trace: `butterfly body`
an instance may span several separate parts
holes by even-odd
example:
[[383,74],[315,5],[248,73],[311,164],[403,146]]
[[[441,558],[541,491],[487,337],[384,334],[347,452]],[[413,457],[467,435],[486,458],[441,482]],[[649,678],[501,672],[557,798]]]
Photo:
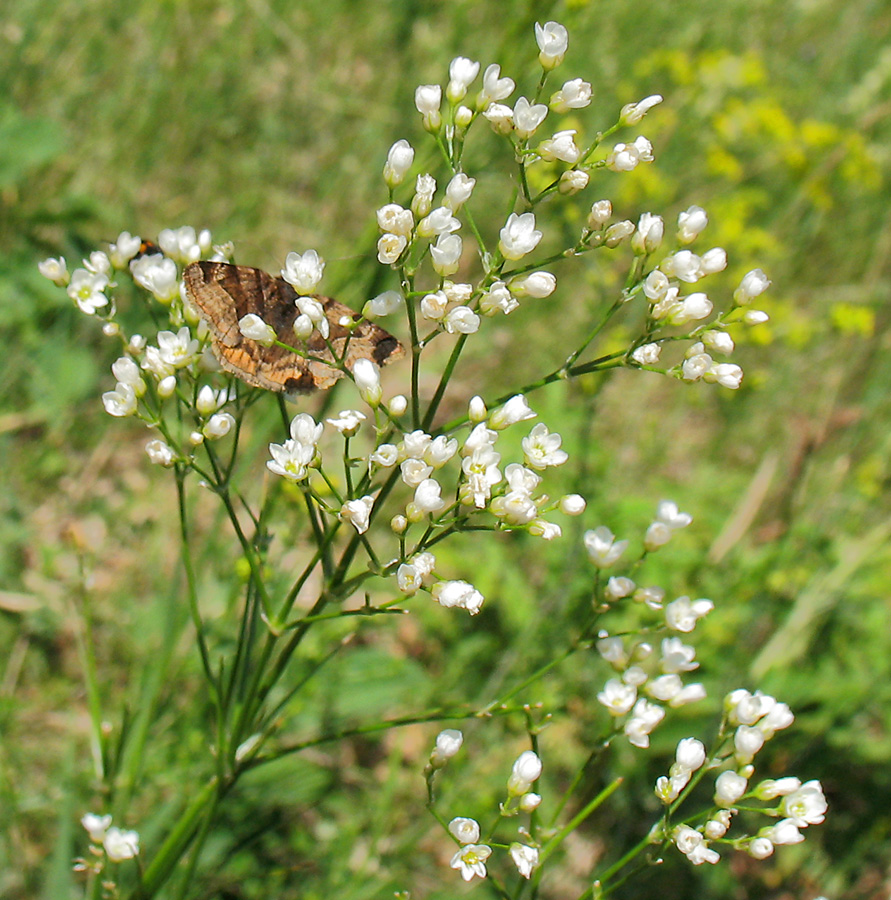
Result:
[[[277,392],[298,393],[330,388],[345,373],[334,364],[341,359],[349,371],[358,359],[370,359],[380,365],[402,356],[404,351],[397,339],[375,324],[365,321],[355,324],[360,317],[355,311],[331,298],[316,297],[323,307],[330,328],[327,342],[316,330],[307,341],[298,338],[294,332],[294,322],[300,314],[295,302],[299,295],[289,283],[260,269],[220,262],[200,261],[187,265],[183,274],[187,295],[209,327],[213,338],[213,349],[222,367],[250,385]],[[275,331],[277,340],[294,350],[276,345],[266,346],[241,334],[238,321],[250,313],[258,316]]]

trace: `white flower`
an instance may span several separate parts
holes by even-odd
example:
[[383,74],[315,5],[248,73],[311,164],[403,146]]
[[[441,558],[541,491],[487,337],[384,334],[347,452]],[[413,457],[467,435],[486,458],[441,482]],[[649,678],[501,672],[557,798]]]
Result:
[[459,306],[453,308],[447,312],[442,321],[443,326],[446,332],[450,333],[471,334],[476,333],[479,329],[481,320],[479,316],[468,307],[464,306]]
[[630,595],[634,592],[636,586],[633,580],[624,576],[611,576],[608,581],[605,590],[605,594],[608,599],[613,600],[621,599]]
[[539,853],[538,849],[530,846],[521,844],[516,841],[510,844],[509,852],[521,876],[527,879],[531,877],[532,871],[539,865]]
[[748,781],[745,777],[733,771],[728,770],[720,774],[716,780],[714,802],[720,807],[731,807],[746,793]]
[[499,248],[504,257],[511,260],[518,260],[533,250],[539,244],[543,233],[535,229],[535,215],[530,212],[519,215],[513,212],[500,232]]
[[111,262],[108,256],[104,251],[97,250],[91,252],[88,259],[83,260],[84,267],[95,274],[99,274],[110,275],[112,267]]
[[146,387],[145,383],[141,377],[140,370],[135,361],[128,357],[121,357],[113,363],[111,368],[117,382],[127,385],[133,389],[137,396],[141,396],[145,391]]
[[289,252],[286,258],[284,267],[281,271],[282,278],[294,287],[299,294],[309,294],[313,292],[321,280],[325,267],[325,263],[315,250],[311,249],[301,254],[293,251]]
[[[513,127],[520,139],[527,139],[535,132],[547,116],[548,108],[545,104],[530,104],[526,97],[522,96],[516,101],[512,114]],[[495,115],[494,110],[495,104],[486,111],[486,117],[494,124]]]
[[459,171],[450,181],[446,188],[444,202],[446,207],[455,212],[459,211],[463,204],[469,200],[476,182],[476,180]]
[[496,103],[492,103],[484,110],[483,115],[490,123],[494,131],[499,134],[509,134],[513,129],[513,117],[514,113],[512,109],[504,104]]
[[765,742],[765,735],[759,728],[741,724],[736,730],[734,737],[735,756],[739,764],[748,764],[760,750]]
[[616,541],[615,536],[607,526],[601,526],[595,529],[587,531],[584,536],[584,543],[589,556],[598,568],[608,568],[615,564],[621,557],[628,545],[628,540]]
[[726,355],[734,351],[735,345],[733,340],[729,333],[718,330],[708,330],[702,336],[702,340],[704,344],[710,351],[720,353]]
[[261,317],[252,313],[246,315],[239,320],[238,324],[240,333],[245,337],[255,341],[265,346],[270,346],[276,340],[277,336],[275,330],[269,325],[263,321]]
[[391,188],[401,184],[412,164],[414,157],[414,151],[409,142],[403,139],[396,142],[391,146],[383,172],[386,184]]
[[575,143],[574,138],[576,130],[566,130],[555,133],[553,137],[541,142],[536,150],[543,160],[550,162],[558,160],[571,164],[575,164],[581,156],[581,151]]
[[447,505],[441,496],[441,486],[435,479],[427,478],[418,483],[415,491],[413,503],[416,510],[424,515],[438,513]]
[[149,458],[152,463],[164,467],[169,467],[173,465],[175,461],[175,454],[171,447],[162,440],[155,439],[148,442],[145,447],[146,452]]
[[378,209],[376,216],[379,228],[383,232],[409,237],[414,226],[414,217],[412,211],[394,203],[389,203]]
[[635,252],[642,255],[651,253],[658,248],[663,238],[664,224],[662,217],[649,213],[643,213],[639,220],[636,231],[632,238],[631,245]]
[[521,811],[528,813],[533,811],[539,807],[542,799],[539,794],[532,792],[527,792],[520,797],[518,804]]
[[556,277],[549,272],[543,271],[534,272],[512,279],[509,285],[510,291],[519,297],[528,296],[538,299],[542,299],[551,295],[556,288]]
[[692,602],[688,596],[681,596],[665,607],[665,614],[666,624],[670,629],[684,633],[688,633],[694,630],[697,621],[711,611],[715,607],[709,599],[699,599]]
[[466,96],[467,89],[479,73],[480,63],[463,57],[456,57],[450,62],[449,73],[450,78],[446,92],[447,97],[451,103],[455,104]]
[[645,749],[649,746],[649,735],[665,716],[665,710],[660,706],[650,702],[644,698],[640,698],[635,705],[629,718],[624,725],[624,732],[630,743],[634,746]]
[[562,465],[568,458],[568,454],[560,448],[562,442],[562,438],[559,433],[550,433],[545,423],[538,423],[532,429],[527,437],[522,440],[525,462],[534,469],[543,469],[549,467]]
[[75,269],[67,288],[68,296],[73,300],[81,311],[89,315],[95,314],[98,309],[108,305],[109,299],[103,292],[109,287],[110,283],[106,274],[93,273],[83,268]]
[[374,502],[374,496],[366,495],[361,498],[347,501],[342,505],[339,515],[340,521],[350,522],[359,534],[364,534],[368,529],[370,522],[370,516]]
[[692,522],[692,518],[689,514],[680,512],[677,504],[672,501],[666,500],[662,500],[657,507],[656,520],[663,523],[673,530],[687,527]]
[[404,297],[400,292],[393,290],[387,290],[367,302],[363,308],[363,316],[368,319],[375,319],[391,315],[400,310],[404,305]]
[[185,367],[195,361],[199,353],[199,342],[197,338],[192,338],[190,330],[187,326],[183,326],[176,333],[169,331],[160,331],[157,336],[159,358],[162,363],[174,369]]
[[399,446],[400,455],[401,459],[412,457],[418,459],[422,458],[427,448],[432,441],[432,437],[421,430],[417,430],[404,435],[403,440]]
[[606,167],[616,172],[628,172],[634,169],[642,162],[650,162],[653,158],[652,146],[646,138],[640,136],[632,143],[619,143],[615,145],[612,151],[606,158]]
[[118,383],[113,391],[102,393],[102,401],[106,412],[115,417],[125,417],[134,415],[137,409],[137,398],[133,388],[127,384]]
[[710,356],[703,352],[704,348],[702,342],[697,342],[690,347],[686,354],[686,358],[682,366],[682,376],[685,381],[696,381],[702,378],[709,369],[713,362]]
[[444,291],[441,290],[425,295],[420,302],[419,307],[422,316],[432,321],[439,321],[444,318],[448,309],[448,299]]
[[307,476],[309,467],[315,458],[316,450],[314,446],[305,444],[290,438],[282,444],[269,443],[269,449],[272,459],[267,461],[267,468],[272,472],[294,482],[302,480]]
[[376,363],[369,359],[360,358],[353,366],[352,373],[361,398],[373,408],[379,406],[382,396],[382,390],[380,380],[380,370]]
[[491,848],[486,845],[471,844],[464,847],[455,854],[450,863],[451,868],[460,870],[461,877],[468,882],[475,876],[485,879],[487,872],[485,862],[491,854]]
[[568,33],[565,27],[555,21],[551,21],[542,26],[536,22],[535,27],[535,37],[540,50],[539,60],[544,70],[551,70],[556,67],[562,62],[568,46]]
[[453,210],[448,206],[439,206],[427,215],[418,223],[417,232],[421,237],[429,237],[456,232],[460,229],[461,223],[453,214]]
[[489,427],[497,431],[502,430],[513,424],[533,418],[537,415],[529,406],[524,395],[518,394],[508,400],[505,404],[494,411],[489,417]]
[[466,609],[471,615],[475,615],[479,612],[484,601],[483,595],[470,584],[463,581],[458,580],[454,581],[439,582],[433,585],[431,592],[434,600],[444,607],[449,608],[456,607]]
[[351,437],[356,434],[366,417],[362,412],[355,410],[348,409],[341,411],[336,419],[327,419],[326,422],[331,425],[346,437]]
[[462,844],[472,844],[479,840],[480,834],[480,827],[477,821],[473,819],[464,817],[457,817],[452,819],[448,826],[449,832]]
[[590,104],[592,96],[592,88],[591,84],[579,78],[565,82],[560,90],[552,95],[549,103],[550,109],[557,113],[565,113],[572,109],[578,109],[586,107]]
[[437,735],[434,750],[431,755],[431,764],[437,767],[441,767],[449,759],[455,756],[458,752],[463,742],[463,735],[460,730],[452,729],[445,729]]
[[759,296],[772,284],[765,274],[761,269],[756,269],[747,273],[743,278],[740,285],[734,293],[734,301],[741,306],[748,305],[755,298]]
[[168,305],[180,295],[180,281],[177,266],[173,259],[156,254],[143,256],[131,262],[130,267],[131,273],[137,284],[149,291],[163,304]]
[[210,440],[218,439],[228,434],[235,424],[235,420],[233,416],[228,413],[214,413],[208,420],[202,429],[203,435]]
[[488,66],[484,73],[483,80],[483,87],[477,99],[477,108],[484,111],[491,103],[506,99],[515,90],[515,81],[509,77],[500,77],[500,65],[493,64]]
[[637,692],[636,687],[625,683],[617,678],[611,678],[605,684],[603,690],[597,694],[598,701],[605,706],[611,715],[616,717],[624,715],[632,709],[637,699]]
[[498,311],[506,315],[518,308],[519,304],[503,281],[495,281],[481,298],[479,308],[480,312],[486,316],[494,316]]
[[709,383],[717,383],[721,386],[733,390],[738,389],[741,383],[743,375],[743,371],[739,365],[728,363],[713,363],[703,375],[703,380]]
[[413,458],[409,458],[402,461],[400,468],[402,481],[410,487],[416,487],[424,480],[432,474],[433,467],[422,460]]
[[599,230],[610,218],[612,214],[612,206],[610,200],[600,200],[594,202],[587,217],[586,224],[592,230]]
[[455,454],[458,448],[458,444],[457,439],[450,439],[444,435],[440,435],[431,441],[424,451],[424,460],[435,468],[440,468],[448,462]]
[[659,360],[661,353],[661,345],[657,343],[648,343],[640,346],[632,352],[631,357],[635,362],[642,366],[649,365],[655,365]]
[[460,237],[456,234],[440,234],[435,244],[431,245],[430,250],[434,270],[440,275],[444,277],[452,274],[458,270],[463,245]]
[[810,825],[823,823],[828,806],[819,781],[813,780],[805,783],[797,790],[784,796],[781,804],[782,812],[799,828]]
[[436,189],[436,180],[430,175],[425,173],[417,176],[416,182],[415,195],[412,200],[411,207],[416,216],[424,217],[428,214],[432,205],[432,199]]
[[508,791],[515,796],[526,793],[534,782],[540,777],[543,767],[541,760],[533,750],[526,750],[521,753],[512,766],[511,776],[508,781]]
[[685,324],[690,321],[706,318],[712,311],[713,305],[705,293],[697,292],[683,298],[679,305],[668,317],[670,324],[675,325]]
[[774,845],[789,845],[799,843],[805,840],[799,829],[799,825],[797,825],[793,819],[785,818],[776,823],[774,826],[762,830],[763,835],[769,839]]
[[703,275],[710,275],[725,270],[727,263],[727,258],[726,251],[722,248],[717,247],[709,250],[701,256],[701,264]]
[[659,664],[663,672],[667,673],[680,672],[691,672],[699,667],[699,663],[695,661],[696,650],[682,641],[679,637],[662,638],[662,654]]
[[623,220],[608,227],[604,235],[604,244],[609,248],[614,248],[620,245],[625,239],[633,234],[635,230],[635,224],[628,220]]
[[441,121],[440,107],[442,98],[442,88],[438,85],[420,85],[415,92],[415,104],[418,111],[422,114],[424,127],[430,131],[436,131],[440,127]]
[[621,123],[627,125],[638,123],[650,109],[662,102],[663,99],[661,95],[651,95],[636,103],[628,104],[622,108],[621,115]]
[[202,255],[211,249],[212,239],[210,231],[205,229],[198,234],[193,226],[183,226],[177,229],[165,229],[160,232],[158,239],[158,243],[163,253],[175,260],[184,263],[189,263],[200,259]]
[[679,743],[676,750],[676,760],[677,764],[689,770],[694,771],[700,768],[706,762],[706,753],[705,748],[701,741],[695,738],[684,738]]
[[107,814],[102,816],[90,813],[88,813],[81,817],[81,823],[88,833],[91,841],[98,843],[102,842],[109,827],[112,821],[112,816]]
[[38,263],[38,269],[41,275],[50,280],[58,286],[64,286],[68,284],[69,277],[64,256],[57,258],[48,258]]
[[678,222],[677,237],[679,242],[683,244],[691,243],[704,230],[708,223],[708,217],[706,211],[700,207],[696,206],[692,206],[678,215]]
[[581,169],[571,169],[562,173],[558,185],[558,189],[561,194],[568,196],[578,193],[587,186],[590,177],[586,171]]
[[570,516],[576,516],[582,514],[586,507],[586,501],[580,494],[569,494],[561,497],[558,503],[559,510],[564,514]]
[[131,859],[139,854],[139,834],[135,831],[125,831],[111,826],[104,835],[103,844],[108,858],[113,862],[119,862]]

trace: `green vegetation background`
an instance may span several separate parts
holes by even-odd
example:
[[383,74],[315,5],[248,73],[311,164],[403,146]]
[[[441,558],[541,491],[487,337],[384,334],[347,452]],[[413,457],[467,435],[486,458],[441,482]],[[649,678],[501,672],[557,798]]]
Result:
[[[167,601],[178,590],[173,485],[144,459],[140,429],[105,416],[97,395],[111,386],[109,343],[36,270],[37,259],[62,253],[71,263],[124,229],[153,238],[161,228],[190,223],[236,242],[239,262],[275,269],[287,250],[316,247],[329,262],[326,287],[354,304],[379,288],[381,274],[373,258],[373,212],[384,196],[379,173],[387,148],[399,137],[420,144],[413,86],[442,79],[454,54],[500,63],[508,75],[531,72],[533,22],[556,18],[570,30],[570,51],[559,75],[589,79],[596,90],[590,130],[608,125],[622,104],[659,91],[666,100],[640,127],[656,146],[657,162],[628,176],[602,175],[589,187],[590,200],[609,196],[621,217],[705,205],[711,216],[708,240],[729,250],[728,288],[751,266],[762,265],[775,282],[765,306],[773,318],[737,354],[748,375],[738,394],[629,372],[535,402],[585,462],[578,486],[591,500],[585,527],[605,522],[624,535],[642,531],[657,500],[670,496],[696,520],[652,574],[670,590],[712,597],[718,607],[699,640],[711,696],[735,685],[760,686],[790,703],[799,720],[773,747],[771,772],[821,778],[832,808],[826,823],[766,862],[740,860],[697,873],[679,857],[618,891],[621,896],[886,897],[891,861],[891,595],[889,573],[891,206],[891,6],[880,0],[553,2],[395,2],[7,0],[0,18],[0,316],[4,361],[0,395],[0,809],[0,895],[15,900],[77,896],[69,864],[85,846],[77,818],[102,804],[90,769],[89,730],[76,638],[82,627],[81,563],[91,571],[89,594],[107,716],[120,729],[122,703],[137,726],[156,714],[144,791],[137,789],[126,820],[151,845],[207,750],[203,720],[193,712],[200,678],[184,615]],[[421,770],[435,727],[326,748],[261,773],[239,792],[209,850],[199,898],[383,897],[409,887],[417,897],[452,897],[464,892],[442,864],[444,842],[422,813]],[[375,627],[303,710],[308,722],[383,718],[414,707],[420,698],[487,699],[500,678],[548,655],[548,617],[566,584],[588,576],[568,541],[539,557],[522,540],[495,545],[466,572],[488,596],[486,614],[470,623],[426,609],[398,628]],[[476,355],[458,387],[469,395],[493,373],[556,355],[573,317],[563,308],[578,291],[608,290],[609,274],[594,274],[542,304]],[[628,753],[629,789],[621,806],[582,830],[563,878],[545,896],[576,896],[590,864],[612,844],[636,840],[651,814],[651,786],[665,761]],[[452,786],[451,812],[464,815],[507,770],[520,736],[468,728],[469,772]],[[553,682],[541,698],[571,714],[545,761],[554,772],[584,755],[584,734],[603,672],[565,675],[575,697]],[[208,549],[204,597],[222,623],[233,602],[223,579],[232,547],[222,541]],[[669,755],[679,732],[662,735],[655,749]],[[156,684],[158,654],[165,654],[164,685]]]

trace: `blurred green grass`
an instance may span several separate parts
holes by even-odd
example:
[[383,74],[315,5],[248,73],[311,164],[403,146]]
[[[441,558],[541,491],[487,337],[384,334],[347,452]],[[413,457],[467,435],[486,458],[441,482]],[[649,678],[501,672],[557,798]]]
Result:
[[[887,892],[891,734],[891,636],[889,632],[889,326],[891,9],[883,2],[711,3],[477,2],[144,2],[8,0],[0,22],[0,321],[5,355],[0,410],[4,489],[0,495],[0,644],[5,662],[0,693],[0,793],[6,813],[0,832],[0,894],[11,899],[71,896],[70,860],[83,846],[73,822],[95,799],[77,641],[84,601],[76,592],[81,557],[92,571],[90,601],[108,714],[117,726],[122,702],[139,718],[146,697],[160,704],[162,727],[152,736],[151,791],[136,794],[131,815],[149,842],[207,755],[203,724],[188,711],[198,667],[179,603],[172,488],[143,462],[142,435],[103,415],[97,393],[109,384],[110,348],[36,271],[36,260],[61,253],[72,262],[124,228],[147,236],[187,221],[237,243],[239,261],[272,269],[287,250],[316,246],[329,262],[330,288],[353,303],[382,286],[373,254],[372,212],[385,198],[378,174],[391,141],[405,137],[420,145],[413,86],[442,79],[454,54],[500,63],[511,75],[530,70],[533,22],[555,18],[570,28],[570,51],[560,73],[595,84],[590,129],[607,126],[620,105],[657,91],[667,99],[641,129],[656,145],[657,163],[631,177],[599,176],[587,193],[611,198],[619,215],[677,211],[695,202],[710,210],[709,238],[729,251],[728,288],[752,265],[764,265],[773,280],[765,338],[739,349],[748,380],[736,396],[628,373],[535,400],[536,408],[562,421],[568,447],[585,463],[574,488],[592,499],[589,518],[629,534],[643,526],[656,500],[668,495],[696,516],[694,528],[650,574],[672,591],[695,590],[718,604],[700,645],[712,696],[741,682],[773,692],[795,708],[799,721],[776,748],[775,768],[822,779],[832,806],[827,823],[769,862],[693,873],[675,862],[658,870],[659,891],[675,897],[697,891],[715,897],[829,896],[859,898]],[[418,772],[434,729],[409,729],[379,741],[356,741],[295,758],[244,786],[209,849],[205,897],[373,897],[411,886],[418,896],[455,896],[447,871],[427,872],[443,852],[431,824],[416,824],[422,801]],[[383,713],[405,711],[407,701],[488,698],[505,679],[548,658],[552,611],[589,575],[568,542],[531,557],[527,541],[494,544],[478,563],[488,607],[471,623],[423,609],[397,629],[378,628],[318,689],[294,728],[352,718],[349,696]],[[471,393],[496,371],[520,378],[529,359],[552,360],[574,323],[571,315],[542,304],[478,349],[459,386]],[[637,762],[620,822],[593,822],[578,850],[593,859],[607,835],[634,840],[662,763]],[[509,763],[517,737],[505,732],[505,759],[477,759],[449,802],[467,805]],[[583,742],[592,705],[572,697],[562,766]],[[614,272],[593,269],[584,283],[560,282],[566,297],[608,291]],[[146,659],[169,652],[168,690],[157,693],[143,673]],[[210,564],[204,590],[222,616],[227,603],[221,563],[218,584]],[[500,175],[484,141],[475,159],[483,190]],[[602,672],[566,671],[565,682],[596,692]],[[622,897],[651,896],[653,881],[623,886]],[[493,734],[475,725],[467,735],[490,747]],[[541,699],[567,701],[558,681]],[[380,674],[359,694],[363,671]],[[680,732],[657,742],[667,754]]]

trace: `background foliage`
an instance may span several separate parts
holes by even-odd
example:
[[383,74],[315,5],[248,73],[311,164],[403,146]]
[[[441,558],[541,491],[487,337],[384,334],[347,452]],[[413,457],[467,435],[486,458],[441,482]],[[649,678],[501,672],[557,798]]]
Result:
[[[318,248],[329,262],[325,287],[354,305],[385,286],[373,253],[373,211],[384,199],[379,170],[391,141],[420,132],[411,97],[416,83],[441,81],[454,54],[499,63],[508,75],[528,71],[534,22],[554,18],[570,28],[570,50],[560,74],[590,79],[604,128],[622,104],[659,91],[667,101],[643,122],[658,162],[624,177],[605,172],[587,189],[591,200],[609,196],[620,217],[703,205],[710,213],[709,239],[730,253],[729,287],[752,265],[763,265],[775,282],[765,307],[773,318],[739,354],[748,376],[738,394],[627,372],[537,399],[536,410],[564,423],[567,449],[585,462],[575,488],[591,500],[585,528],[604,522],[621,535],[643,528],[657,499],[671,497],[696,518],[653,579],[717,602],[699,646],[712,697],[735,684],[761,687],[791,704],[799,720],[775,747],[775,769],[822,779],[831,806],[827,823],[765,864],[743,861],[695,874],[679,855],[657,871],[662,895],[684,897],[704,877],[711,897],[885,897],[889,881],[891,717],[889,384],[891,7],[879,0],[816,0],[707,3],[462,0],[147,2],[8,0],[0,24],[0,315],[5,361],[0,393],[0,442],[5,483],[0,496],[0,798],[0,894],[9,899],[76,896],[70,859],[84,849],[79,814],[102,803],[92,782],[80,645],[88,621],[110,729],[139,729],[160,712],[146,767],[124,766],[133,791],[126,818],[151,843],[207,750],[204,718],[196,713],[197,659],[181,605],[171,483],[144,461],[144,435],[104,415],[97,394],[111,387],[112,348],[36,270],[36,260],[61,253],[72,262],[125,227],[146,237],[187,222],[236,242],[239,262],[275,269],[288,249]],[[258,772],[241,787],[210,850],[202,897],[376,897],[409,887],[418,897],[452,897],[463,890],[441,865],[448,849],[422,812],[421,768],[436,728],[414,727],[310,751]],[[296,733],[378,719],[446,700],[486,701],[511,676],[548,658],[550,613],[570,586],[590,576],[571,535],[541,556],[520,539],[491,545],[474,562],[474,580],[489,600],[473,622],[430,608],[361,633],[358,646],[331,663],[293,724]],[[612,273],[599,269],[544,303],[478,354],[459,387],[466,392],[531,357],[553,358],[572,323],[572,297],[601,296]],[[458,815],[499,783],[519,745],[519,733],[487,722],[466,729],[465,770],[452,780],[447,803]],[[636,841],[663,761],[638,755],[620,817],[591,822],[573,849],[582,872],[612,841]],[[567,697],[557,680],[537,700],[567,707],[570,724],[542,737],[547,774],[560,781],[561,755],[580,752],[602,673],[593,672],[587,696]],[[202,591],[208,615],[227,616],[231,548],[208,513],[201,524],[209,540]],[[586,886],[569,864],[549,896],[569,896]],[[484,147],[475,163],[481,191],[496,174]],[[646,877],[621,889],[623,897],[650,896],[654,883]],[[657,750],[669,753],[680,734],[658,733]],[[268,436],[257,431],[257,460]]]

